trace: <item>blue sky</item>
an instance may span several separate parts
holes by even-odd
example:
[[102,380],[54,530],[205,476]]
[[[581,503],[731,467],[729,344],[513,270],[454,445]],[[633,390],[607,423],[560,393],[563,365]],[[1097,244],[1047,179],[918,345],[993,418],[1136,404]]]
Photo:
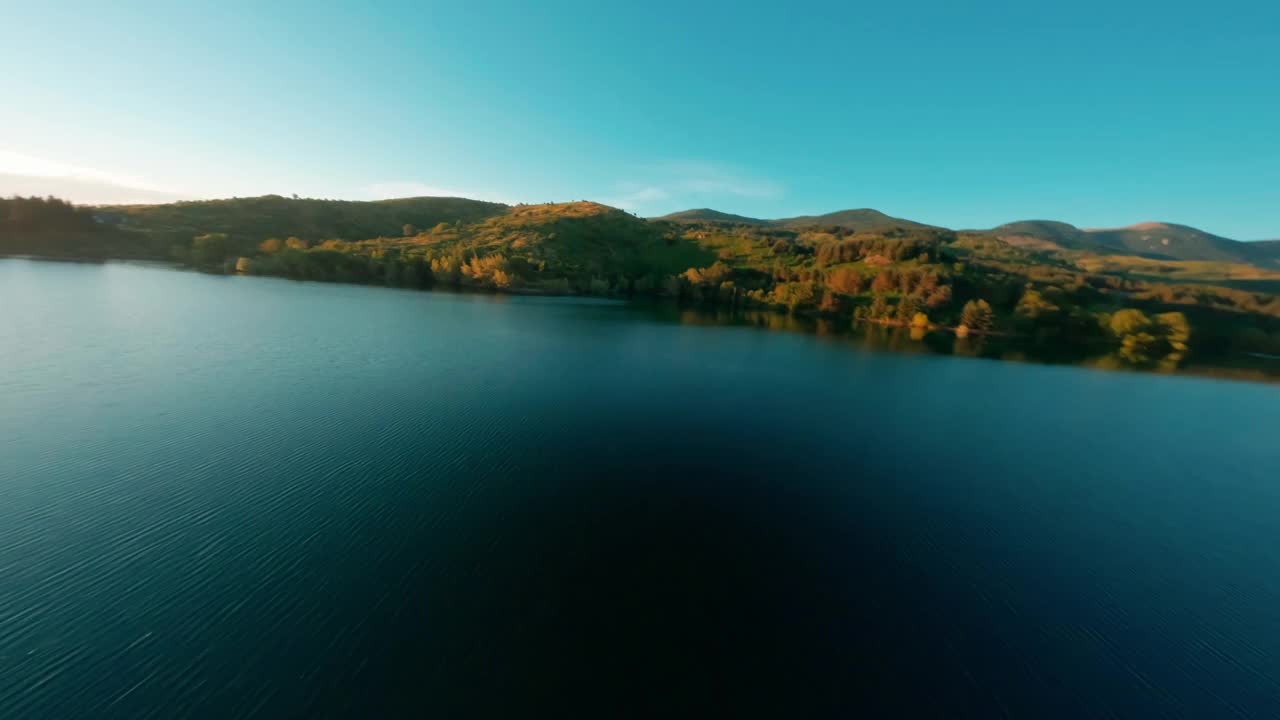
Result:
[[0,192],[56,192],[83,201],[290,194],[358,199],[421,194],[453,194],[508,201],[595,199],[649,215],[702,206],[755,216],[778,217],[862,206],[949,227],[987,227],[1016,219],[1053,218],[1092,228],[1155,220],[1185,223],[1241,240],[1280,235],[1280,3],[1223,1],[1212,4],[1123,0],[1058,3],[644,2],[117,2],[0,0]]

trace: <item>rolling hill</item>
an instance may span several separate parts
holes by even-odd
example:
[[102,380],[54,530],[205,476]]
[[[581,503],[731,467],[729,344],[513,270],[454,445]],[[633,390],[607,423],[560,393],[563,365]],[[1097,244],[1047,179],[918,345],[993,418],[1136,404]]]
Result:
[[1280,239],[1274,240],[1259,241],[1247,243],[1244,249],[1252,259],[1253,264],[1272,269],[1280,269]]
[[674,274],[693,266],[709,265],[714,259],[713,254],[689,240],[670,236],[658,225],[639,219],[624,211],[594,202],[579,202],[517,206],[479,222],[439,229],[400,241],[405,248],[423,248],[435,253],[501,255],[520,271],[532,276],[534,267],[554,268],[566,275],[589,278],[598,275],[626,274],[633,276]]
[[[1133,355],[1132,363],[1181,362],[1184,351],[1158,345],[1165,325],[1182,336],[1191,331],[1204,352],[1244,351],[1280,354],[1280,271],[1233,261],[1242,256],[1263,264],[1280,256],[1280,242],[1240,243],[1183,226],[1155,224],[1093,231],[1046,220],[1004,225],[993,234],[908,226],[879,212],[863,210],[726,226],[717,214],[699,211],[714,220],[656,223],[595,202],[510,206],[453,198],[419,198],[374,202],[302,200],[270,196],[160,206],[79,207],[51,198],[0,198],[0,254],[95,260],[119,258],[169,260],[203,271],[414,288],[449,287],[540,294],[662,298],[723,308],[768,309],[893,325],[964,327],[980,334],[990,331],[1062,337],[1082,351],[1090,343],[1121,343],[1110,314],[1128,310],[1145,331],[1133,336],[1160,353]],[[1173,259],[1209,255],[1211,260]]]
[[371,237],[401,235],[406,224],[426,230],[440,223],[473,223],[503,213],[509,208],[503,204],[451,197],[421,197],[374,201],[353,201],[288,198],[276,195],[267,196],[151,205],[107,206],[96,208],[96,214],[108,222],[118,223],[124,228],[181,236],[217,232],[254,240],[294,236],[310,241],[333,239],[355,240]]
[[843,210],[816,216],[800,216],[769,221],[770,226],[789,229],[794,229],[813,226],[834,226],[853,231],[862,231],[880,229],[891,227],[920,228],[929,228],[933,226],[905,219],[893,217],[873,209],[864,208]]
[[770,221],[717,211],[709,208],[699,208],[674,213],[651,219],[657,221],[664,221],[678,223],[727,223],[757,225],[765,225]]
[[1043,220],[1029,220],[1010,223],[986,231],[1010,244],[1035,250],[1078,249],[1080,244],[1082,231],[1077,227],[1063,222]]
[[1035,250],[1076,250],[1107,254],[1118,254],[1165,260],[1227,262],[1257,264],[1274,268],[1280,257],[1280,243],[1252,243],[1228,239],[1188,226],[1169,223],[1149,222],[1120,228],[1086,229],[1055,221],[1030,220],[1010,223],[985,231],[1013,245]]
[[722,212],[707,208],[682,211],[650,219],[656,221],[665,221],[685,224],[696,223],[728,223],[764,226],[785,229],[799,229],[816,226],[833,226],[856,232],[894,227],[913,228],[928,228],[932,226],[905,219],[893,217],[872,209],[850,209],[819,215],[774,219],[759,219]]
[[[1244,242],[1215,235],[1189,226],[1162,222],[1147,222],[1119,228],[1088,229],[1053,220],[1025,220],[1004,224],[992,229],[971,231],[995,236],[1009,244],[1026,250],[1048,252],[1064,250],[1111,255],[1125,255],[1156,260],[1228,263],[1242,263],[1273,270],[1280,269],[1280,240]],[[776,219],[760,219],[702,208],[683,211],[651,219],[687,225],[728,223],[786,230],[800,230],[812,227],[836,227],[847,231],[862,232],[898,227],[912,229],[928,229],[934,226],[888,215],[873,209],[850,209],[825,214]]]

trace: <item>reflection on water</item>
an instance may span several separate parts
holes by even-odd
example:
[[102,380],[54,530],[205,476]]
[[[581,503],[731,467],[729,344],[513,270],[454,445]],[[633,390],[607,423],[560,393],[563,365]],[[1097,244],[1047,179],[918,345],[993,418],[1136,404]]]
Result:
[[922,353],[1028,363],[1063,364],[1102,370],[1194,375],[1255,382],[1280,382],[1280,359],[1242,353],[1237,357],[1205,360],[1194,358],[1179,367],[1138,367],[1097,343],[1075,343],[1049,337],[978,336],[960,337],[946,330],[934,330],[810,316],[755,309],[730,310],[654,303],[644,305],[656,317],[686,325],[713,326],[747,326],[769,331],[810,334],[822,337],[848,339],[872,350],[899,353]]

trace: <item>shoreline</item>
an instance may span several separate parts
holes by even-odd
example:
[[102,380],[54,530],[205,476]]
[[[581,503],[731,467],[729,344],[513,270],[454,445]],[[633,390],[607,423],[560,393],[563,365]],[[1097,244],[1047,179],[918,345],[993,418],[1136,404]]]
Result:
[[[266,278],[299,282],[427,292],[438,292],[475,295],[559,298],[607,301],[638,307],[646,305],[661,309],[691,312],[709,320],[708,325],[765,327],[808,335],[855,335],[859,328],[875,328],[909,338],[911,343],[934,355],[1076,367],[1147,374],[1174,375],[1273,384],[1280,383],[1280,366],[1270,361],[1280,361],[1280,356],[1251,352],[1201,358],[1189,357],[1186,364],[1172,370],[1130,365],[1102,366],[1095,364],[1109,353],[1097,343],[1067,343],[1056,347],[1066,352],[1060,355],[1036,353],[1054,348],[1027,335],[999,332],[959,334],[956,327],[936,324],[921,328],[897,321],[841,317],[817,311],[790,312],[767,306],[706,306],[658,296],[595,295],[571,292],[557,292],[539,288],[498,288],[444,285],[421,288],[396,287],[379,284],[304,279],[278,275],[212,271],[169,260],[138,258],[111,258],[47,256],[24,254],[0,254],[0,260],[8,259],[92,265],[115,263],[160,269],[196,272],[213,276]],[[935,340],[940,336],[971,343],[981,348],[989,343],[1004,351],[999,356],[939,351]],[[759,318],[770,318],[791,327],[779,328],[772,321],[765,323],[750,321],[753,315]],[[896,347],[877,348],[872,350],[909,354],[915,351]],[[921,331],[921,337],[914,337],[912,331]]]

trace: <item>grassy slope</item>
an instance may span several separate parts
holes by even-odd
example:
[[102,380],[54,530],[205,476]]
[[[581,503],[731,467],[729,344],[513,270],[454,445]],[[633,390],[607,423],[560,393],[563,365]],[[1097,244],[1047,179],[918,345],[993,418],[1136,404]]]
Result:
[[832,226],[855,231],[875,230],[891,227],[920,228],[931,228],[932,226],[905,219],[893,217],[872,209],[863,209],[844,210],[815,216],[801,216],[770,221],[770,225],[781,228],[796,229],[814,226]]
[[1249,243],[1224,238],[1187,226],[1165,223],[1144,223],[1123,228],[1101,229],[1083,229],[1061,222],[1033,220],[1009,223],[987,231],[1013,245],[1040,250],[1070,250],[1091,252],[1096,254],[1138,256],[1152,259],[1230,263],[1245,263],[1280,269],[1280,248],[1270,248],[1267,243]]
[[1246,251],[1252,262],[1262,267],[1280,270],[1280,240],[1266,240],[1247,243]]
[[1280,271],[1267,270],[1254,265],[1235,262],[1195,260],[1191,261],[1163,260],[1127,255],[1100,255],[1083,252],[1064,252],[1061,256],[1087,272],[1133,275],[1157,282],[1209,282],[1220,281],[1243,282],[1280,282]]
[[[625,275],[630,277],[676,275],[691,267],[705,267],[720,258],[740,269],[766,270],[779,266],[800,269],[814,264],[802,254],[776,254],[770,246],[780,238],[811,248],[836,239],[815,227],[857,230],[890,226],[928,228],[871,210],[855,210],[765,222],[705,209],[673,214],[674,222],[641,220],[625,212],[593,202],[508,206],[458,198],[414,198],[368,202],[316,200],[268,196],[144,206],[120,206],[100,209],[123,220],[122,228],[146,234],[145,251],[129,252],[129,241],[115,233],[102,236],[115,256],[162,255],[167,242],[210,232],[225,232],[255,243],[263,238],[297,236],[313,243],[331,238],[358,241],[379,237],[378,248],[392,244],[438,256],[450,253],[501,254],[528,268],[549,268],[564,276]],[[1064,264],[1083,271],[1172,283],[1208,283],[1272,293],[1280,282],[1280,274],[1229,260],[1197,261],[1160,260],[1128,254],[1128,245],[1158,243],[1169,234],[1174,251],[1197,254],[1202,240],[1214,247],[1252,246],[1252,259],[1280,256],[1280,242],[1238,243],[1182,226],[1150,225],[1118,230],[1088,231],[1052,221],[1026,221],[1004,225],[992,232],[1013,246],[1038,252],[1020,253],[1017,264]],[[403,225],[412,224],[421,232],[403,238]],[[856,268],[870,275],[879,270],[859,264]]]
[[160,205],[116,206],[99,209],[103,214],[116,216],[126,228],[186,238],[195,234],[218,232],[242,237],[254,241],[275,237],[295,236],[310,241],[330,239],[358,240],[378,236],[401,235],[404,224],[426,229],[442,222],[474,222],[506,211],[506,205],[466,199],[425,197],[368,202],[288,198],[271,195],[259,197],[177,203]]
[[714,255],[699,244],[674,232],[665,224],[647,222],[620,210],[592,202],[518,206],[479,222],[438,229],[399,242],[404,249],[426,248],[437,255],[459,253],[500,254],[525,266],[551,268],[560,276],[624,275],[634,277],[678,274],[689,268],[707,265],[714,261]]
[[923,229],[931,226],[905,219],[893,217],[872,209],[853,209],[838,211],[821,215],[805,216],[769,220],[753,218],[722,212],[707,208],[701,208],[672,213],[652,220],[689,224],[721,223],[764,226],[782,229],[796,230],[814,227],[838,227],[846,230],[859,231],[882,229],[892,227],[915,228]]
[[[845,323],[851,316],[900,323],[927,309],[926,322],[944,326],[959,325],[964,302],[989,300],[1000,332],[1028,333],[1046,331],[1082,345],[1095,340],[1106,314],[1130,306],[1149,312],[1185,311],[1198,347],[1213,351],[1280,348],[1280,274],[1237,263],[1151,259],[1126,253],[1017,247],[990,234],[896,227],[859,232],[826,221],[877,220],[866,214],[824,219],[821,224],[786,228],[751,223],[646,221],[615,208],[584,202],[510,207],[452,198],[423,198],[367,203],[285,199],[272,197],[97,210],[124,221],[121,225],[97,224],[84,239],[66,238],[59,245],[70,255],[121,257],[161,256],[164,250],[207,270],[413,287],[452,285],[513,291],[610,295],[653,294],[707,304],[789,307],[798,313],[821,313]],[[1029,327],[1017,306],[1031,288],[1042,294],[1058,319]],[[311,241],[259,245],[260,239],[292,236]],[[947,289],[945,300],[933,302],[938,288]],[[191,238],[225,232],[230,238]],[[1211,285],[1240,288],[1251,292],[1213,289]],[[406,222],[419,229],[406,237]],[[1049,226],[1068,234],[1074,227]],[[1044,232],[1043,226],[1017,229]]]
[[1124,228],[1089,230],[1084,230],[1086,242],[1137,255],[1183,260],[1196,260],[1238,262],[1248,262],[1249,258],[1244,248],[1245,243],[1216,236],[1191,227],[1164,223],[1144,223]]
[[701,208],[672,213],[651,220],[679,223],[703,223],[714,222],[738,224],[761,225],[768,224],[770,221],[722,212],[707,208]]

